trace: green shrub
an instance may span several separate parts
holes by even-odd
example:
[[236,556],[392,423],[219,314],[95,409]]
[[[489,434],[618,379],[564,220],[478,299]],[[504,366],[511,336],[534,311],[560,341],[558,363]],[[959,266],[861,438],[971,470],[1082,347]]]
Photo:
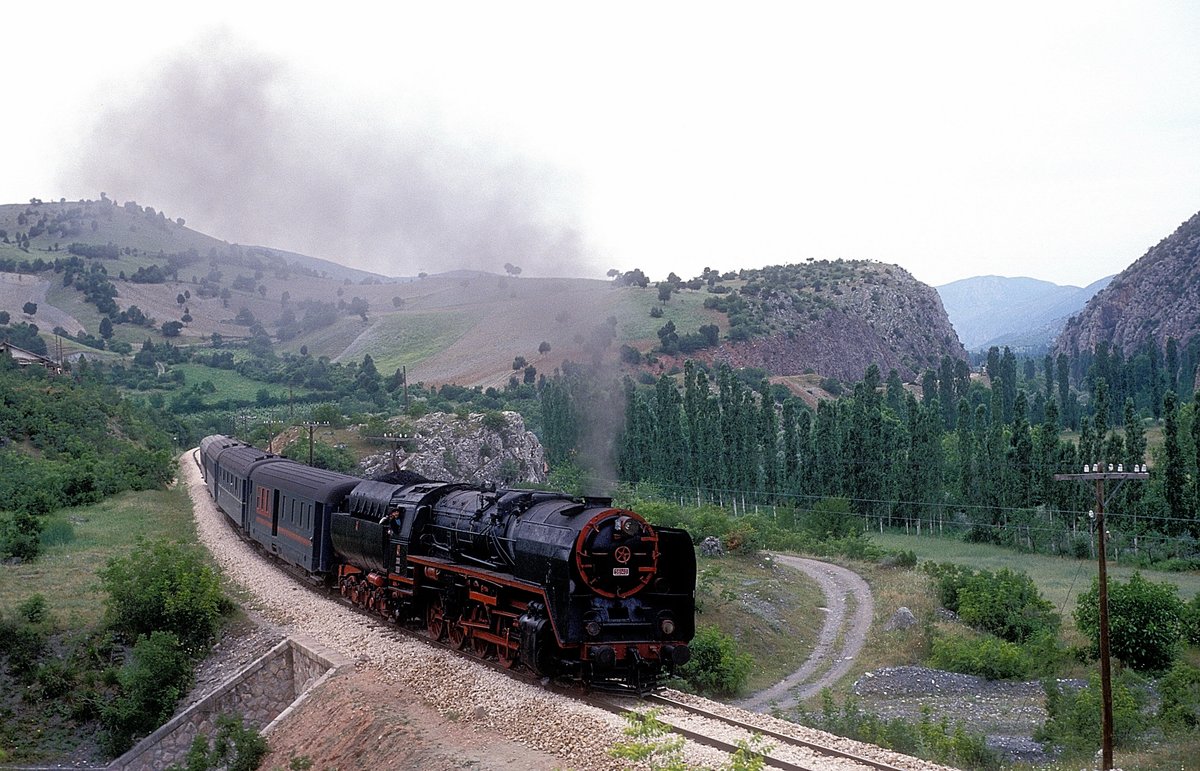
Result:
[[694,541],[699,542],[709,536],[721,537],[731,529],[732,519],[725,510],[714,506],[705,506],[694,510],[688,522],[684,524],[692,536]]
[[637,512],[653,525],[667,527],[682,527],[688,529],[694,539],[698,537],[697,533],[692,531],[691,522],[692,518],[685,515],[684,509],[676,504],[662,501],[646,501],[637,503]]
[[753,658],[748,654],[737,651],[734,639],[714,626],[701,626],[690,646],[692,655],[690,661],[679,669],[679,674],[684,680],[701,693],[729,696],[736,694],[744,684],[753,666]]
[[58,699],[72,692],[76,684],[76,673],[67,663],[59,660],[51,660],[40,665],[36,671],[35,680],[38,698],[45,700],[50,699]]
[[494,432],[500,432],[508,429],[508,419],[502,412],[496,411],[488,411],[483,415],[482,422],[483,427]]
[[116,696],[101,708],[101,721],[105,729],[104,745],[108,752],[117,755],[130,748],[138,737],[148,734],[170,718],[177,703],[191,685],[192,677],[191,661],[180,639],[170,632],[158,631],[139,639],[132,651],[132,658],[118,673],[119,690]]
[[1200,646],[1200,593],[1197,593],[1185,606],[1183,618],[1185,634],[1185,638],[1190,645],[1196,646]]
[[14,619],[0,617],[0,653],[7,655],[7,665],[10,673],[24,682],[30,681],[35,674],[38,663],[47,647],[47,633],[41,624],[32,624],[24,616]]
[[959,593],[975,572],[964,566],[952,563],[939,563],[927,562],[922,564],[922,569],[934,578],[941,606],[956,613],[959,609]]
[[1015,573],[1006,568],[994,573],[984,571],[967,579],[958,592],[958,613],[964,623],[1013,643],[1021,643],[1038,633],[1056,630],[1059,624],[1051,603],[1041,597],[1032,579],[1024,573]]
[[882,549],[872,542],[865,533],[860,532],[836,538],[815,542],[808,549],[818,556],[841,556],[847,558],[873,562],[879,560],[884,553]]
[[986,769],[999,767],[999,757],[986,747],[985,737],[968,733],[961,722],[952,725],[948,719],[935,720],[927,708],[923,708],[921,718],[915,725],[910,721],[899,718],[889,720],[863,711],[854,697],[848,698],[840,709],[835,705],[831,692],[825,688],[822,693],[822,711],[816,715],[800,710],[801,722],[832,733],[908,754],[963,768]]
[[1159,714],[1159,719],[1166,730],[1192,730],[1200,726],[1200,669],[1184,662],[1177,662],[1158,682],[1158,688],[1161,699]]
[[[671,734],[670,727],[659,719],[657,710],[650,710],[644,713],[630,711],[623,716],[628,724],[623,730],[623,734],[628,738],[609,749],[608,754],[613,758],[630,762],[640,768],[667,771],[683,771],[688,768],[682,754],[685,742],[684,737]],[[748,740],[742,739],[737,742],[738,749],[731,757],[729,763],[716,768],[712,771],[759,771],[765,767],[765,755],[771,748],[757,732]]]
[[[345,448],[339,448],[318,440],[314,440],[312,446],[312,466],[342,473],[350,473],[357,465],[357,458],[354,453]],[[288,444],[281,452],[282,456],[305,464],[309,464],[309,443],[307,437],[303,437]]]
[[27,623],[32,624],[37,624],[47,619],[48,615],[48,608],[44,596],[39,593],[35,593],[17,607],[18,614],[24,618]]
[[918,561],[914,550],[897,550],[899,551],[888,552],[881,558],[880,565],[883,567],[900,568],[914,568]]
[[863,519],[852,513],[849,500],[844,498],[824,498],[814,503],[811,509],[803,514],[799,519],[801,529],[821,540],[833,540],[860,534],[863,530]]
[[991,635],[973,636],[937,636],[932,642],[931,665],[936,668],[984,677],[990,680],[1023,678],[1029,675],[1030,667],[1020,646]]
[[24,561],[33,561],[40,554],[42,523],[37,516],[25,511],[17,511],[0,518],[0,559],[17,558]]
[[[1110,581],[1108,591],[1111,653],[1134,669],[1140,671],[1161,671],[1170,667],[1179,649],[1184,632],[1185,607],[1175,586],[1164,582],[1149,582],[1136,571],[1128,582]],[[1092,587],[1079,598],[1075,614],[1077,626],[1091,641],[1093,655],[1097,655],[1099,648],[1099,581],[1093,578]]]
[[141,542],[128,557],[110,559],[105,567],[98,572],[102,586],[108,594],[106,613],[107,625],[118,635],[129,641],[157,631],[172,632],[187,650],[194,653],[204,649],[217,631],[221,616],[233,608],[221,589],[219,578],[199,550],[164,541]]
[[[1098,675],[1092,675],[1087,687],[1078,690],[1064,689],[1053,679],[1045,681],[1047,718],[1046,724],[1035,731],[1034,738],[1038,741],[1059,746],[1076,755],[1090,755],[1099,749],[1101,732],[1101,688]],[[1115,747],[1128,747],[1140,737],[1147,726],[1141,709],[1144,696],[1140,684],[1127,670],[1112,682],[1113,742]]]
[[211,741],[205,735],[197,735],[187,753],[183,766],[173,765],[167,767],[167,771],[212,771],[218,769],[225,771],[254,771],[269,751],[268,743],[255,728],[245,726],[240,716],[222,715],[217,719],[216,730]]

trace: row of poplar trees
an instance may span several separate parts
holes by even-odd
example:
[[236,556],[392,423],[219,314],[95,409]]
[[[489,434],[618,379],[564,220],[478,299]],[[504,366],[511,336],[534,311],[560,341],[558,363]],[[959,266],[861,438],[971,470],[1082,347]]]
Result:
[[[1058,394],[1038,401],[1038,422],[1032,424],[1026,388],[1013,389],[1008,377],[991,388],[969,380],[959,367],[942,367],[942,373],[926,373],[923,401],[904,387],[894,370],[884,383],[875,364],[847,397],[820,401],[814,411],[796,398],[784,397],[781,404],[765,380],[753,385],[723,364],[711,374],[689,361],[684,368],[682,390],[674,378],[663,376],[651,390],[624,380],[625,420],[616,448],[618,477],[630,483],[650,483],[679,498],[745,506],[806,508],[824,497],[846,497],[866,527],[964,533],[970,539],[1010,543],[1037,550],[1058,551],[1088,544],[1093,490],[1078,483],[1054,481],[1054,473],[1079,472],[1085,461],[1133,467],[1148,462],[1145,422],[1130,397],[1122,407],[1123,426],[1108,425],[1112,409],[1106,380],[1096,378],[1077,432],[1065,434]],[[1111,525],[1134,550],[1184,542],[1200,535],[1194,513],[1200,506],[1200,419],[1200,400],[1181,408],[1173,391],[1167,390],[1162,405],[1163,448],[1156,455],[1150,484],[1130,483],[1116,492],[1107,506]],[[953,399],[954,409],[944,410],[941,399]],[[1078,409],[1073,393],[1067,409]]]

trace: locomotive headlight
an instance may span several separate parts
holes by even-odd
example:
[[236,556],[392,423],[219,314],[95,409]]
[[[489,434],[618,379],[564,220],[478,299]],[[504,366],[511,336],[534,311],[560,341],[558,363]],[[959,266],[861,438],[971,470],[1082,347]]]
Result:
[[599,637],[601,630],[601,625],[599,621],[592,619],[594,620],[587,621],[585,625],[585,630],[588,635],[592,637]]
[[638,535],[641,529],[638,521],[630,517],[624,517],[617,523],[620,530],[626,535],[632,537]]
[[668,617],[669,618],[663,618],[660,622],[660,628],[663,635],[668,637],[674,634],[676,630],[676,625],[673,619]]

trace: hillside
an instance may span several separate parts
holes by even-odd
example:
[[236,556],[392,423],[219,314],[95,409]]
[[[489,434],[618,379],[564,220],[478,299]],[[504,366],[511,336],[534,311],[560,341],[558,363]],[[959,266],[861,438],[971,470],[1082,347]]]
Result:
[[[913,379],[944,356],[965,357],[935,292],[896,266],[864,261],[821,261],[720,274],[710,271],[685,283],[672,275],[665,291],[635,270],[615,281],[524,277],[469,271],[393,279],[274,249],[230,244],[192,230],[150,207],[102,200],[0,206],[0,311],[9,311],[13,322],[34,322],[43,334],[63,332],[66,352],[105,357],[169,335],[180,346],[266,334],[277,350],[301,351],[338,361],[357,361],[369,353],[384,374],[405,366],[411,382],[501,386],[512,377],[519,356],[539,372],[549,373],[566,361],[617,361],[620,350],[635,349],[638,367],[658,376],[687,356],[762,368],[779,377],[814,373],[847,380],[859,378],[871,362]],[[668,323],[679,333],[679,349],[660,334]],[[106,316],[112,333],[102,352],[97,347]],[[21,313],[26,302],[38,305],[34,315]]]
[[942,356],[965,360],[966,354],[935,291],[898,266],[863,260],[835,260],[740,271],[741,284],[719,306],[730,312],[731,338],[714,357],[737,366],[761,367],[774,375],[798,375],[813,372],[846,380],[859,379],[871,363],[878,364],[883,374],[894,368],[905,380],[917,379],[926,368],[937,368]]
[[1055,344],[1055,353],[1091,350],[1101,341],[1131,352],[1152,341],[1161,347],[1169,337],[1185,343],[1200,331],[1200,213],[1184,223],[1172,234],[1150,249],[1089,301],[1085,308],[1069,321]]
[[1108,284],[1112,277],[1102,278],[1086,287],[1064,286],[1026,277],[1011,278],[991,275],[975,277],[953,282],[936,288],[954,328],[967,350],[981,351],[993,346],[1034,353],[1048,349],[1065,325],[1069,317],[1082,309],[1090,298]]

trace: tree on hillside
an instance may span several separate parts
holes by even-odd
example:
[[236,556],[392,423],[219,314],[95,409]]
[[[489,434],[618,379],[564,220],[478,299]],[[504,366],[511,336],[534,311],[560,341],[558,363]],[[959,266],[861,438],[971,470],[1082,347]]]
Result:
[[366,299],[355,296],[351,300],[347,307],[349,313],[359,316],[364,323],[368,321],[369,302]]
[[511,263],[505,263],[503,267],[506,272],[511,276],[518,277],[522,271],[520,267],[515,265]]
[[24,314],[32,316],[36,314],[38,307],[36,303],[30,301],[23,304],[22,310]]
[[648,286],[649,282],[649,278],[645,275],[641,269],[636,268],[632,270],[624,273],[615,279],[615,283],[620,286],[636,286],[644,288]]

